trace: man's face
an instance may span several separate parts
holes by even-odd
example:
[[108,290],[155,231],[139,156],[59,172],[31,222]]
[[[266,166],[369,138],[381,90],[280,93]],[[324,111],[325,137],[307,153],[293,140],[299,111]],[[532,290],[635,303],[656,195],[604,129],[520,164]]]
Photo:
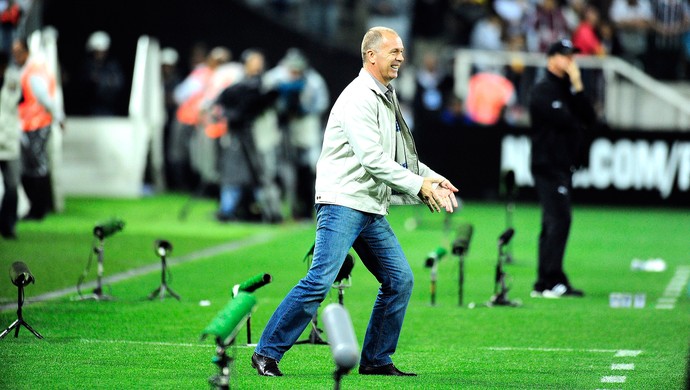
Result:
[[263,73],[264,69],[264,56],[259,53],[254,53],[246,60],[245,67],[245,72],[247,76],[254,76]]
[[28,52],[24,48],[22,44],[20,43],[15,41],[12,46],[12,54],[16,64],[20,65],[18,66],[23,66],[26,61],[28,56]]
[[401,38],[395,34],[384,32],[382,41],[378,51],[373,52],[374,60],[374,76],[385,85],[389,85],[390,81],[398,77],[399,69],[404,60],[403,54],[404,48]]
[[550,71],[559,77],[563,77],[565,75],[566,71],[570,65],[573,60],[573,55],[571,54],[566,55],[562,54],[555,54],[549,58],[550,67],[549,65]]
[[289,78],[292,80],[299,80],[303,78],[304,74],[302,70],[298,69],[289,69]]

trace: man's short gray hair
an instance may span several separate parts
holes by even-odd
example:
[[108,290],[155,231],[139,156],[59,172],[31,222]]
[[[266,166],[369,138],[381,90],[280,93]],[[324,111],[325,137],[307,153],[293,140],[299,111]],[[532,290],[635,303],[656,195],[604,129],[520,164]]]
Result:
[[370,28],[365,34],[361,46],[361,53],[363,64],[365,61],[367,51],[370,50],[378,51],[382,42],[383,38],[383,33],[391,33],[396,36],[398,35],[396,31],[390,28],[378,26]]

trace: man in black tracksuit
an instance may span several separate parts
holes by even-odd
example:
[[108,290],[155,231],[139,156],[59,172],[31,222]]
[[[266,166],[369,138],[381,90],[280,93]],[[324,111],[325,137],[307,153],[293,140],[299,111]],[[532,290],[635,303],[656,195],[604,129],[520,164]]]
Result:
[[584,133],[596,120],[596,113],[585,95],[579,69],[573,58],[575,50],[570,40],[562,40],[555,43],[549,48],[545,78],[536,84],[531,93],[529,107],[533,133],[532,142],[531,167],[540,204],[542,208],[542,225],[539,239],[538,262],[538,273],[532,296],[539,297],[557,298],[563,296],[583,296],[583,291],[572,288],[563,269],[563,259],[571,223],[571,203],[572,175],[581,162]]

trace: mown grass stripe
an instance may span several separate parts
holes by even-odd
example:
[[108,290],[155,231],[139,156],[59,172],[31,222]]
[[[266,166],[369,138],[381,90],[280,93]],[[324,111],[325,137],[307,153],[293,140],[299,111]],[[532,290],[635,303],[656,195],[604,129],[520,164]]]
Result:
[[[249,246],[261,244],[269,241],[274,238],[275,234],[271,233],[263,233],[239,241],[235,241],[200,250],[181,256],[167,259],[168,265],[173,265],[191,262],[202,259],[237,250]],[[103,278],[101,283],[106,284],[115,283],[161,270],[161,265],[156,263],[129,270]],[[27,303],[46,301],[62,297],[70,294],[74,294],[78,293],[76,286],[62,289],[38,295],[24,301],[25,306]],[[95,288],[97,284],[96,280],[82,284],[81,290],[87,290]],[[0,311],[3,311],[18,308],[16,303],[0,305]]]

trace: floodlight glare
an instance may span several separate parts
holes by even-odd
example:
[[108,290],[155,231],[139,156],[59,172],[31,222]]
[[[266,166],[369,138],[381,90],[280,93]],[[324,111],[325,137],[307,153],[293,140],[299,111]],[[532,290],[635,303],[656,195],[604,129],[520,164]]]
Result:
[[103,289],[102,282],[104,270],[104,250],[105,238],[110,236],[120,231],[124,228],[124,222],[120,219],[116,218],[112,218],[96,225],[93,229],[93,233],[98,242],[94,246],[92,253],[97,254],[97,285],[92,294],[86,296],[81,294],[81,285],[86,277],[90,267],[91,261],[90,256],[86,267],[79,279],[77,283],[77,290],[80,300],[88,299],[105,300],[110,300],[114,298],[103,293]]
[[120,231],[124,228],[124,222],[120,219],[116,218],[112,218],[96,225],[93,230],[94,235],[101,240],[114,234]]
[[170,252],[172,252],[173,248],[172,244],[168,241],[163,239],[159,239],[154,242],[154,249],[156,254],[161,257],[165,256]]
[[149,294],[148,299],[150,300],[157,296],[163,299],[168,295],[174,297],[179,301],[180,299],[179,295],[174,292],[168,285],[166,279],[166,275],[169,272],[167,268],[166,257],[167,254],[172,251],[173,247],[169,241],[162,239],[158,239],[154,241],[154,251],[161,259],[162,266],[161,279],[161,284],[159,287]]
[[425,260],[425,267],[431,269],[430,276],[431,305],[435,305],[436,289],[436,285],[438,268],[438,264],[441,259],[447,254],[447,250],[444,248],[439,246],[434,250],[430,252]]
[[503,246],[508,244],[512,238],[515,232],[513,228],[508,228],[508,229],[504,231],[498,239],[498,244],[499,246]]
[[442,247],[437,247],[437,248],[429,253],[425,261],[425,267],[429,268],[430,267],[436,262],[441,260],[447,253],[446,249]]
[[[254,276],[239,284],[234,285],[232,289],[232,294],[234,298],[240,292],[251,293],[269,283],[272,281],[272,276],[267,273],[262,273]],[[250,345],[251,343],[251,318],[247,318],[247,344]]]
[[22,308],[24,300],[24,287],[29,284],[35,282],[34,278],[26,264],[20,261],[16,261],[11,266],[9,271],[10,279],[14,285],[18,287],[17,302],[17,319],[7,328],[0,333],[0,339],[4,338],[10,331],[15,330],[15,338],[18,337],[20,327],[23,326],[41,340],[44,337],[36,331],[23,319]]
[[469,251],[469,247],[473,232],[473,225],[468,223],[464,223],[458,227],[458,233],[456,239],[453,243],[452,252],[456,255],[462,255]]
[[338,283],[342,282],[345,279],[349,279],[354,266],[354,258],[349,252],[346,256],[342,266],[337,275],[335,282]]
[[459,306],[463,306],[464,284],[464,259],[469,251],[470,243],[473,232],[473,225],[467,223],[463,223],[458,228],[456,239],[454,241],[452,247],[452,253],[459,257],[459,267],[458,290],[458,302]]
[[233,291],[234,295],[241,291],[250,293],[255,291],[260,288],[272,281],[272,276],[267,273],[262,273],[254,276],[239,284],[235,286],[234,290],[238,291]]
[[212,335],[225,344],[230,344],[234,339],[241,327],[255,309],[256,303],[256,298],[248,292],[240,291],[217,315],[203,331],[201,338],[203,339],[208,335]]
[[501,172],[501,176],[500,191],[501,195],[511,198],[515,197],[517,194],[518,187],[517,189],[516,183],[515,172],[512,170],[505,170]]
[[508,228],[498,237],[498,257],[496,267],[495,275],[494,294],[491,299],[487,304],[487,306],[504,306],[515,307],[521,304],[519,301],[512,301],[507,298],[507,294],[509,290],[506,280],[507,276],[504,270],[504,263],[506,263],[507,255],[504,249],[508,244],[512,238],[515,232],[513,228]]
[[17,261],[12,264],[9,271],[10,279],[15,286],[25,286],[31,283],[35,283],[34,277],[31,273],[27,265],[21,261]]

